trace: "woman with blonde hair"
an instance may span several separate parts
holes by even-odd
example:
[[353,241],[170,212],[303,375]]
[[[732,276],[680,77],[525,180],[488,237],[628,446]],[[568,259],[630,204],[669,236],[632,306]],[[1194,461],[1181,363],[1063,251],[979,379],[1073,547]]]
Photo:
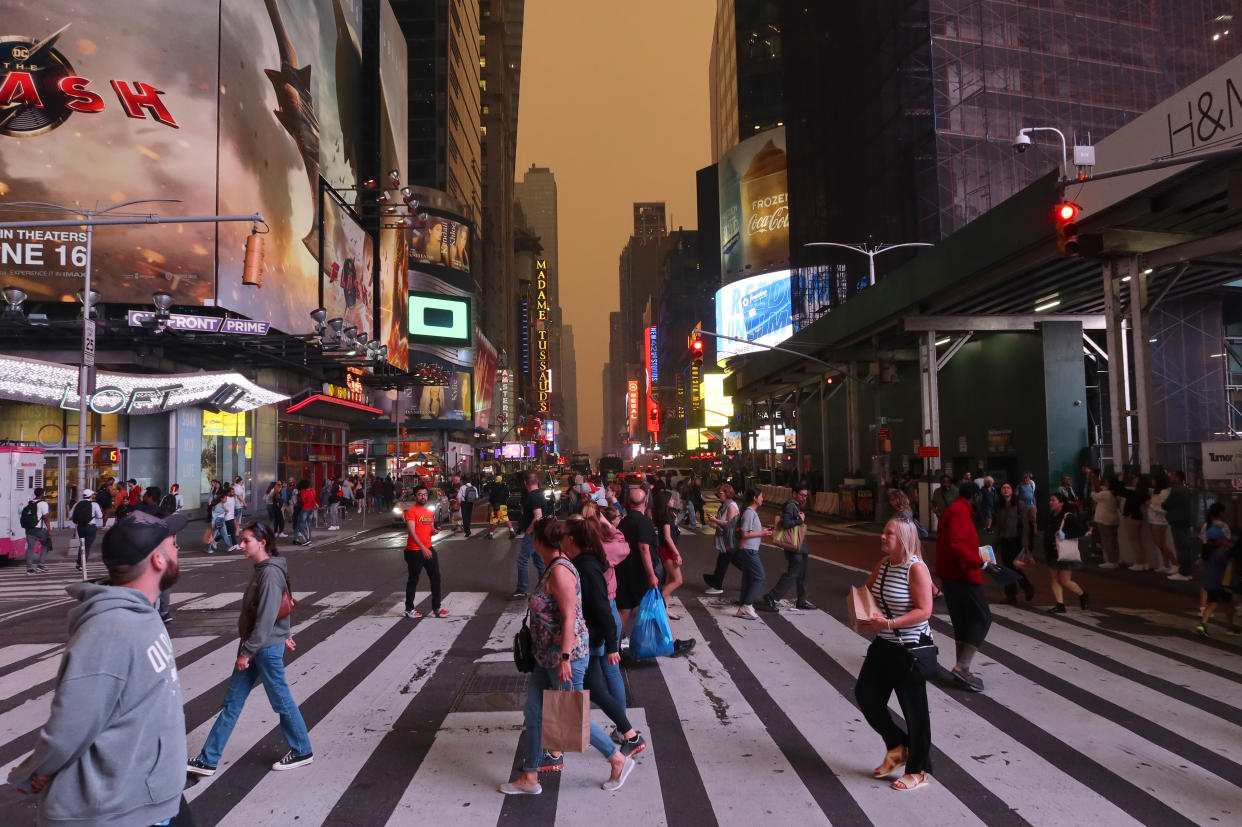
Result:
[[[929,619],[932,611],[932,586],[930,573],[918,553],[920,548],[916,530],[909,520],[895,519],[886,523],[880,543],[884,556],[865,583],[882,614],[856,624],[860,634],[875,633],[855,686],[855,698],[869,725],[883,738],[887,752],[883,762],[872,771],[876,778],[885,778],[904,765],[905,773],[890,786],[897,791],[909,791],[929,783],[931,743],[931,731],[925,679],[911,647],[932,647]],[[897,726],[888,710],[888,700],[895,691],[907,726],[904,732]],[[922,653],[934,659],[934,650],[924,649]]]

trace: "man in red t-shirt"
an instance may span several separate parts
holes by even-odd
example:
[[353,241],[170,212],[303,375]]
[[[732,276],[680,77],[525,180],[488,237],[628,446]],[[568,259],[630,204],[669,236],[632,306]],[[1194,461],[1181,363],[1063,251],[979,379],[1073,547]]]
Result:
[[444,617],[449,613],[441,607],[441,586],[438,556],[432,544],[432,538],[435,531],[435,514],[427,508],[428,492],[426,486],[420,485],[414,491],[415,504],[406,510],[405,514],[408,536],[404,555],[408,570],[405,598],[405,616],[415,618],[423,616],[413,607],[418,579],[423,568],[427,569],[431,592],[432,608],[431,617]]

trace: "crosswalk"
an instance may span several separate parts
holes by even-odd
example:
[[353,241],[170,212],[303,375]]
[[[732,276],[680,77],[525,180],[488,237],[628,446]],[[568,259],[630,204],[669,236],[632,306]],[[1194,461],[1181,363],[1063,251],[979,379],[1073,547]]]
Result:
[[[844,606],[740,620],[727,602],[690,593],[670,605],[676,635],[700,641],[689,656],[632,664],[625,669],[632,719],[650,742],[627,786],[614,794],[599,790],[607,768],[595,752],[568,756],[562,776],[546,778],[542,797],[505,798],[495,788],[511,777],[522,729],[522,679],[511,667],[509,648],[525,607],[481,591],[446,594],[449,618],[412,621],[401,615],[403,595],[384,590],[301,592],[293,629],[299,648],[287,657],[287,677],[310,731],[316,762],[297,772],[272,773],[267,768],[285,749],[276,717],[260,691],[251,696],[213,778],[200,778],[185,791],[198,824],[452,824],[752,824],[776,819],[811,824],[909,824],[966,824],[1097,825],[1237,823],[1242,784],[1242,656],[1216,642],[1115,631],[1106,612],[1054,617],[1021,607],[995,606],[996,621],[973,667],[988,689],[976,695],[934,682],[928,686],[933,736],[933,783],[912,801],[869,775],[884,749],[856,707],[852,689],[869,643],[846,625]],[[0,779],[30,750],[49,709],[62,644],[18,643],[0,648]],[[198,631],[174,638],[191,755],[202,745],[218,709],[237,649],[232,635]],[[176,595],[177,612],[231,617],[242,593],[184,593]],[[932,618],[946,669],[954,658],[947,617]],[[10,824],[34,824],[32,804],[15,809]]]

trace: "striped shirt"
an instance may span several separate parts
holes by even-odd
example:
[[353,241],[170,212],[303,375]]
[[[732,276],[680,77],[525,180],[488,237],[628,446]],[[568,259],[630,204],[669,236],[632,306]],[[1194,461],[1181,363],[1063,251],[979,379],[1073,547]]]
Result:
[[[909,569],[915,564],[925,565],[918,556],[912,556],[908,564],[897,566],[885,560],[871,588],[872,593],[883,616],[890,619],[898,617],[914,609],[915,605],[909,586]],[[915,625],[879,631],[877,636],[889,641],[903,644],[919,642],[921,635],[932,636],[928,620]]]

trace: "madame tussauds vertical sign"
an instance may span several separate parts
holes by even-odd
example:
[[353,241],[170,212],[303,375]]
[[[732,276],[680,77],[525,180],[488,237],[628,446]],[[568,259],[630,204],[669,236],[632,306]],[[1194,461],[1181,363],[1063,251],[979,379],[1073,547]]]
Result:
[[552,390],[552,377],[549,346],[551,322],[550,303],[548,298],[549,290],[549,275],[547,262],[544,258],[536,260],[535,297],[536,308],[534,341],[537,399],[537,411],[542,414],[551,412],[550,398]]

